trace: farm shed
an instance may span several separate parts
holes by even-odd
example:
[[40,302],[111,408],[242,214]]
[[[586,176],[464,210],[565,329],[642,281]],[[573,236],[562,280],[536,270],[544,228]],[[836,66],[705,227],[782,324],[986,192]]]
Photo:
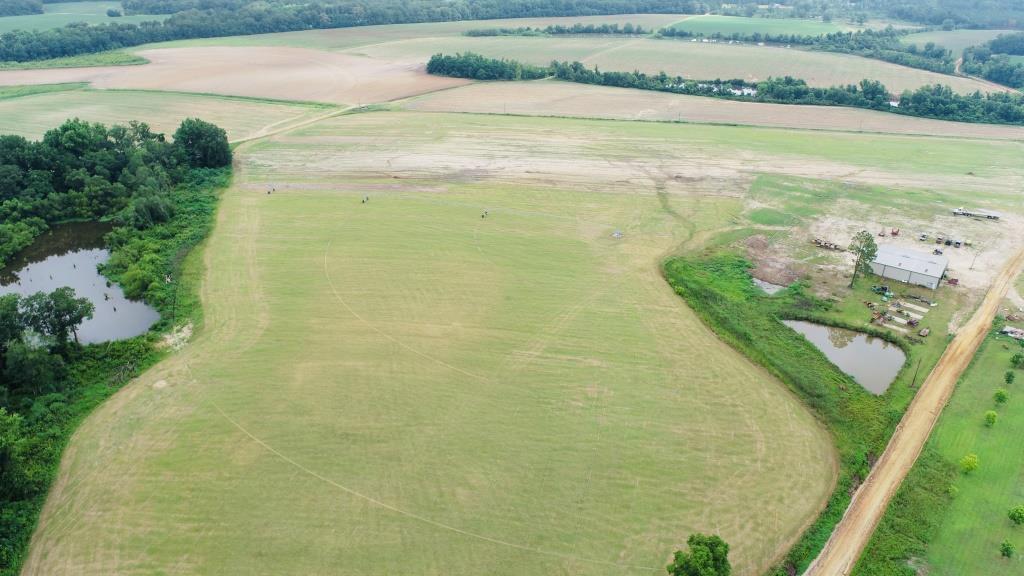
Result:
[[946,257],[893,246],[879,246],[877,256],[871,264],[873,272],[882,277],[934,289],[938,287],[940,281],[948,265],[948,261]]

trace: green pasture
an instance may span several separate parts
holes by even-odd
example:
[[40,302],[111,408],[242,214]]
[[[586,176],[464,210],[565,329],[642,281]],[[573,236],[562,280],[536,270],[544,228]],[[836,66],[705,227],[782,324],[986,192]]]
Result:
[[481,20],[365,26],[324,30],[316,30],[214,38],[181,40],[147,45],[143,48],[211,46],[284,46],[330,50],[340,50],[372,44],[418,38],[428,38],[461,36],[465,31],[472,29],[506,27],[544,27],[554,24],[571,25],[576,23],[591,24],[621,24],[632,23],[647,29],[659,29],[689,17],[685,15],[669,14],[622,14],[609,15]]
[[1014,32],[1010,30],[964,30],[940,31],[942,30],[915,33],[902,37],[902,42],[910,44],[916,44],[921,47],[930,42],[951,50],[958,58],[965,48],[986,43],[1001,34]]
[[116,18],[109,17],[106,13],[108,9],[121,9],[120,1],[95,1],[93,2],[73,2],[50,4],[44,4],[44,14],[17,16],[0,17],[0,33],[9,32],[15,30],[42,30],[62,27],[72,23],[83,22],[90,24],[119,23],[137,23],[145,21],[163,20],[165,16],[153,15],[124,16]]
[[766,18],[744,17],[713,15],[701,15],[688,18],[673,25],[673,28],[697,34],[709,35],[717,33],[727,35],[736,33],[742,35],[750,35],[756,33],[777,35],[782,34],[808,36],[817,36],[835,32],[846,31],[852,28],[839,23],[825,22],[819,20],[788,18]]
[[[957,492],[945,514],[926,555],[930,574],[940,576],[982,573],[993,576],[1020,574],[1024,567],[1020,555],[1009,561],[1000,557],[999,546],[1006,538],[1016,545],[1018,553],[1024,549],[1024,529],[1014,526],[1006,515],[1009,508],[1024,503],[1024,452],[1020,448],[1020,441],[1024,434],[1024,371],[1016,370],[1017,381],[1008,387],[1002,380],[1012,354],[1024,350],[1014,340],[1004,337],[990,337],[959,385],[933,433],[931,445],[950,462],[957,462],[968,453],[978,454],[981,465],[977,471],[968,476],[960,475],[955,484]],[[997,388],[1007,388],[1010,398],[1004,406],[997,406],[992,396]],[[984,413],[994,409],[998,414],[998,422],[991,428],[985,426]]]

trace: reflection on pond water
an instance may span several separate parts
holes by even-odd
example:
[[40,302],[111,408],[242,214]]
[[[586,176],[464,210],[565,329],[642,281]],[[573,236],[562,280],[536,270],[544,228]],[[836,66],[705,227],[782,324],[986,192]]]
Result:
[[785,324],[803,335],[820,350],[834,364],[873,394],[883,394],[893,381],[905,362],[905,354],[898,346],[879,338],[855,331],[816,324],[804,321],[784,321]]
[[145,333],[159,318],[157,311],[144,303],[128,300],[118,285],[111,284],[98,272],[97,266],[109,259],[109,251],[104,248],[103,235],[112,230],[110,225],[98,223],[77,223],[56,226],[11,260],[8,266],[0,270],[0,294],[17,293],[26,295],[41,291],[50,292],[60,287],[68,286],[74,289],[77,297],[87,297],[95,307],[93,318],[83,322],[78,331],[79,340],[84,343],[95,343],[128,338]]

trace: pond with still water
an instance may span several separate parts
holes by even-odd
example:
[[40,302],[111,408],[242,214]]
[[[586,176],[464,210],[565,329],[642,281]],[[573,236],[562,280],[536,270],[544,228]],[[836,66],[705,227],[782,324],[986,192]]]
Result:
[[898,346],[879,338],[855,331],[827,326],[804,321],[783,321],[786,325],[803,335],[812,343],[834,364],[870,392],[877,395],[885,392],[897,375],[905,362],[905,354]]
[[87,297],[95,307],[93,318],[83,322],[76,333],[81,343],[95,343],[128,338],[145,333],[159,318],[159,312],[142,302],[128,300],[117,284],[111,284],[97,271],[97,266],[109,259],[109,251],[104,247],[103,236],[112,229],[110,225],[97,223],[78,223],[56,226],[36,240],[31,246],[14,257],[0,272],[0,295],[11,293],[26,295],[41,291],[48,292],[67,286],[74,289],[77,297]]

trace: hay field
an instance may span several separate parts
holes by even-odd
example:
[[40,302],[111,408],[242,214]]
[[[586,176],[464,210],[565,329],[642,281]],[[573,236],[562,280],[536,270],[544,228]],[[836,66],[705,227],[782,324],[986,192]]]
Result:
[[399,573],[414,565],[419,574],[656,574],[692,530],[719,531],[732,542],[738,575],[755,575],[781,553],[817,511],[832,486],[835,459],[828,436],[791,394],[712,335],[663,282],[657,266],[663,254],[702,231],[729,225],[742,208],[732,192],[740,192],[747,177],[735,171],[684,184],[660,173],[670,169],[650,153],[678,133],[624,134],[619,123],[377,112],[339,117],[241,148],[235,185],[224,197],[216,230],[206,249],[205,328],[193,343],[100,408],[78,431],[30,553],[24,574],[196,573],[221,574]]
[[787,18],[764,18],[709,15],[694,16],[672,26],[674,28],[698,34],[710,35],[715,33],[726,34],[738,33],[742,35],[747,35],[756,33],[767,34],[791,34],[811,36],[816,36],[836,32],[854,30],[858,28],[838,23],[807,19]]
[[560,37],[441,37],[437,38],[415,38],[370,45],[349,49],[347,53],[363,55],[386,61],[424,62],[433,54],[472,51],[491,57],[511,58],[538,65],[548,64],[552,59],[576,60],[608,70],[659,72],[699,79],[740,78],[750,81],[764,80],[771,76],[789,75],[806,80],[812,86],[826,86],[856,83],[865,78],[880,80],[894,93],[934,83],[946,84],[961,93],[994,90],[989,84],[966,78],[940,74],[851,55],[767,46],[691,42],[679,39]]
[[716,339],[666,286],[657,267],[665,254],[737,225],[756,174],[771,173],[1014,197],[1022,179],[1017,143],[646,123],[380,111],[335,117],[240,148],[235,186],[224,195],[216,230],[205,249],[204,327],[191,345],[126,388],[85,422],[70,447],[31,550],[24,574],[196,573],[221,574],[399,573],[414,565],[421,574],[659,574],[670,553],[694,530],[719,532],[731,543],[738,576],[758,574],[794,539],[831,489],[834,461],[829,438],[781,385]]
[[326,113],[331,109],[320,106],[201,95],[174,93],[74,89],[0,100],[0,133],[20,135],[32,139],[40,138],[46,131],[73,117],[89,121],[111,124],[143,119],[156,131],[172,133],[184,118],[199,116],[224,128],[231,140],[252,138],[274,128],[303,121]]
[[88,2],[72,2],[49,4],[44,4],[44,14],[0,17],[0,34],[16,30],[42,30],[63,27],[74,22],[84,22],[88,24],[123,23],[137,23],[145,21],[156,21],[163,20],[166,16],[152,15],[124,16],[117,18],[107,16],[106,11],[111,8],[118,9],[122,8],[119,1],[92,1]]
[[974,138],[1024,140],[1024,127],[961,123],[904,116],[874,111],[840,107],[789,105],[743,102],[612,87],[584,85],[548,80],[516,83],[484,82],[416,97],[402,103],[405,109],[436,112],[471,112],[475,113],[604,118],[626,120],[663,121],[734,124],[805,129],[914,134]]
[[0,71],[0,85],[20,85],[89,82],[95,88],[141,89],[206,93],[286,100],[312,101],[339,104],[362,104],[389,100],[466,84],[466,80],[427,75],[423,70],[425,62],[400,62],[377,60],[344,54],[289,47],[208,47],[145,50],[137,53],[151,63],[137,66]]

